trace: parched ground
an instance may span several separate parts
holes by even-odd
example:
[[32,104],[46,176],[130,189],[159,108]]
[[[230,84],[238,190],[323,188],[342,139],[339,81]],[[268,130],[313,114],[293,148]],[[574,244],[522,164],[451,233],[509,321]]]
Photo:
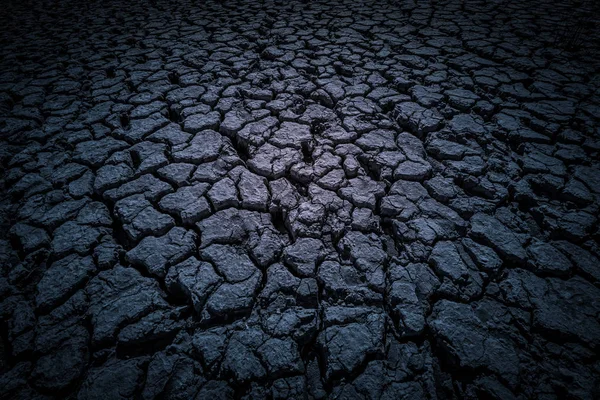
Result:
[[600,77],[599,34],[593,2],[525,0],[347,1],[45,1],[4,1],[0,13],[0,321],[0,399],[600,399]]

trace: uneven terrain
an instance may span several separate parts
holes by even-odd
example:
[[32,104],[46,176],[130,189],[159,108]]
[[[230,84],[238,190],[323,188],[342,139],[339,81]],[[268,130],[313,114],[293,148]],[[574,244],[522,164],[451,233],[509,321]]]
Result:
[[593,1],[492,0],[378,1],[40,1],[3,1],[0,17],[0,399],[600,399],[600,77],[599,31]]

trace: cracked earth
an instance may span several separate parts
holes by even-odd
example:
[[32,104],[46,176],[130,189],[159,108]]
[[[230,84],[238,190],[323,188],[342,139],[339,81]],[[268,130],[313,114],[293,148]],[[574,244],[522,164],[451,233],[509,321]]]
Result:
[[479,399],[591,399],[600,397],[600,230],[600,111],[598,30],[591,30],[576,44],[584,16],[593,15],[592,3],[519,1],[345,2],[256,1],[252,2],[94,1],[9,2],[0,13],[0,160],[2,164],[0,208],[0,399]]

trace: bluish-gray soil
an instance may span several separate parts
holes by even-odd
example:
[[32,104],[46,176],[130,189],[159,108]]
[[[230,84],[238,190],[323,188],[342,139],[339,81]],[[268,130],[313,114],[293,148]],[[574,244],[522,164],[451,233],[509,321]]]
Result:
[[221,1],[34,1],[3,1],[0,21],[0,399],[545,399],[600,399],[600,156],[600,33],[593,2],[525,0],[513,1]]

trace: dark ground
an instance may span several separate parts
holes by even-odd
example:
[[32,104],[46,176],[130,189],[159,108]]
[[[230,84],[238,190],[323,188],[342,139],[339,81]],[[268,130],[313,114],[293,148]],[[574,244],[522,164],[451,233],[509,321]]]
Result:
[[141,1],[5,1],[0,15],[0,151],[1,169],[0,228],[0,399],[76,398],[81,399],[324,399],[591,399],[600,397],[600,234],[598,220],[600,192],[600,58],[593,2],[553,1],[235,2]]

